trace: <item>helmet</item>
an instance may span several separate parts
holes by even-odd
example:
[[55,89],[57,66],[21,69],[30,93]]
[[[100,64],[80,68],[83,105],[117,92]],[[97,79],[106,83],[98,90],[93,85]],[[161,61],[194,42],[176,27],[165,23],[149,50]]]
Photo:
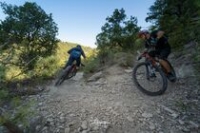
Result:
[[81,48],[81,44],[80,46],[79,44],[75,47],[80,48]]
[[150,33],[146,30],[142,30],[138,32],[138,36],[139,38],[143,35],[149,34]]

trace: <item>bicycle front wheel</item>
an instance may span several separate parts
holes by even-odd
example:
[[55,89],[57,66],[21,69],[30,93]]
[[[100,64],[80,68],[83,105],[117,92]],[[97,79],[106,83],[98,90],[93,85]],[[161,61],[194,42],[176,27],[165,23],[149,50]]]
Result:
[[69,70],[68,74],[65,76],[65,79],[69,79],[75,76],[77,72],[76,65],[73,65]]
[[133,80],[138,89],[144,93],[151,96],[155,96],[163,94],[166,91],[167,87],[167,79],[164,74],[162,70],[158,67],[154,67],[156,71],[154,73],[150,73],[149,68],[149,63],[145,62],[141,62],[134,67],[132,76],[133,78]]
[[55,84],[55,86],[61,85],[62,83],[65,79],[64,80],[64,75],[62,73],[58,78]]
[[63,70],[61,74],[60,72],[60,75],[59,75],[57,80],[55,84],[55,86],[61,85],[64,81],[66,79],[67,79],[69,72],[69,71],[71,67],[72,66],[69,66]]

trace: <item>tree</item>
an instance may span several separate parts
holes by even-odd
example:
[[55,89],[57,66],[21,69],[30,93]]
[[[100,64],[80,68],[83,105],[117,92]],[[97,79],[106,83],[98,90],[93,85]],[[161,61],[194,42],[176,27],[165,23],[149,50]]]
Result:
[[[15,52],[13,57],[9,61],[9,63],[19,66],[21,69],[26,70],[30,70],[34,69],[34,66],[37,60],[40,56],[45,57],[51,55],[54,51],[55,50],[57,41],[56,36],[58,31],[57,24],[53,21],[52,14],[46,14],[44,10],[39,6],[35,3],[27,2],[22,6],[9,5],[5,3],[0,3],[4,13],[7,15],[4,21],[1,21],[0,26],[0,47],[7,53],[9,52],[9,54],[4,54],[4,58],[8,57],[11,53]],[[20,59],[16,60],[16,55]]]
[[119,10],[117,9],[114,10],[113,15],[110,15],[112,16],[106,18],[107,21],[104,26],[102,26],[101,30],[103,31],[96,36],[96,41],[99,49],[108,49],[113,48],[128,49],[132,47],[134,43],[136,33],[138,32],[140,28],[137,25],[137,20],[136,18],[131,16],[129,20],[128,20],[124,10],[123,8]]
[[157,0],[153,3],[155,4],[153,5],[149,8],[150,12],[146,14],[149,16],[145,19],[147,22],[151,22],[156,25],[159,24],[159,20],[163,15],[166,5],[166,0]]
[[148,14],[148,18],[147,16],[146,21],[151,22],[159,28],[164,29],[168,34],[172,45],[173,43],[174,47],[181,47],[183,43],[187,43],[188,41],[195,40],[200,38],[199,34],[200,18],[199,20],[200,12],[199,0],[192,0],[194,1],[188,0],[156,0],[154,4],[150,7],[150,11]]

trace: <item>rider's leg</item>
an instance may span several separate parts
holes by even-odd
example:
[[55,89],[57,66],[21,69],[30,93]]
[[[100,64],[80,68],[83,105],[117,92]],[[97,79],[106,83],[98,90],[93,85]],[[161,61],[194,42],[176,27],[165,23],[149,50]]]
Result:
[[170,73],[171,72],[171,68],[169,64],[166,60],[168,57],[171,51],[169,50],[164,50],[160,51],[160,58],[162,59],[159,60],[160,64],[164,67],[167,73]]
[[161,65],[165,68],[166,72],[169,73],[171,72],[171,68],[167,61],[166,61],[162,59],[159,60],[159,61]]
[[67,66],[72,65],[72,64],[74,60],[74,59],[71,55],[68,60],[63,69],[65,69]]
[[173,75],[171,67],[168,62],[162,59],[159,60],[160,63],[165,69],[167,73],[167,78],[171,81],[177,80],[176,79],[176,78],[174,74]]
[[[152,66],[148,66],[149,74],[150,77],[156,77],[154,69],[153,70]],[[156,54],[156,51],[154,50],[150,51],[147,53],[152,57],[154,58]]]
[[80,57],[76,59],[76,68],[79,69],[81,61],[81,58]]

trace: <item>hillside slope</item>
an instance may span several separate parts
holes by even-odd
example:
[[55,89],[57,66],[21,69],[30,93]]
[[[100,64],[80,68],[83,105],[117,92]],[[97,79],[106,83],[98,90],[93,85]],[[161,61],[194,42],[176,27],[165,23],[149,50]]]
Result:
[[116,64],[106,68],[87,79],[83,79],[83,73],[78,73],[74,78],[67,80],[59,87],[54,87],[54,81],[46,86],[46,91],[40,94],[34,96],[24,97],[24,101],[28,102],[30,101],[37,100],[37,105],[32,108],[38,111],[38,115],[33,117],[30,121],[31,128],[30,132],[45,133],[123,133],[186,133],[198,133],[200,129],[200,117],[199,113],[200,107],[200,89],[198,81],[195,76],[195,71],[193,67],[194,63],[192,61],[191,50],[195,50],[196,45],[191,45],[193,46],[184,50],[188,50],[186,54],[178,53],[171,54],[171,55],[169,60],[174,64],[178,77],[178,81],[175,83],[169,83],[167,91],[162,96],[153,97],[145,95],[135,87],[132,81],[132,68],[123,68]]
[[[195,74],[191,57],[191,52],[187,52],[187,54],[173,54],[170,56],[170,60],[175,67],[178,77],[178,81],[175,83],[169,83],[168,89],[163,95],[155,97],[146,96],[135,87],[132,81],[132,68],[127,69],[123,68],[118,65],[113,65],[96,74],[90,78],[86,80],[82,78],[83,73],[80,73],[72,79],[65,81],[60,87],[54,87],[52,82],[48,87],[50,91],[39,100],[38,110],[40,110],[40,117],[37,118],[43,118],[42,122],[36,124],[36,128],[34,132],[39,132],[43,133],[47,132],[51,133],[55,132],[74,133],[120,133],[124,132],[129,133],[155,133],[183,133],[188,132],[197,133],[200,129],[200,118],[199,111],[200,107],[199,96],[199,84],[195,77],[194,79]],[[194,46],[186,50],[194,50],[196,46]]]

